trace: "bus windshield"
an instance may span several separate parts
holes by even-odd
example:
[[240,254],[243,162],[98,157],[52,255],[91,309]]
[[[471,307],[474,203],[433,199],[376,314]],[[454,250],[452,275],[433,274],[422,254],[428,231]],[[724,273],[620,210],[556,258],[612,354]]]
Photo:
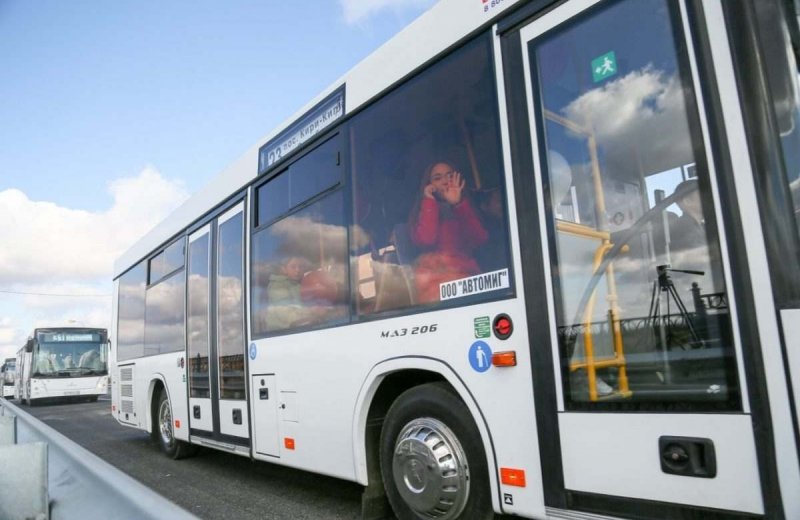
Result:
[[39,334],[37,347],[34,353],[33,368],[32,372],[37,375],[51,377],[77,377],[91,375],[102,375],[107,373],[107,361],[104,347],[105,342],[101,334],[93,333],[80,333],[76,334],[47,332]]

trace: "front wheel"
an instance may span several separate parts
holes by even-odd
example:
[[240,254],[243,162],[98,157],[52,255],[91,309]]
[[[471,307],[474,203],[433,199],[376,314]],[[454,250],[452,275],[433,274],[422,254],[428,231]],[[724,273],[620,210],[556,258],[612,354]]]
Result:
[[431,519],[447,520],[468,517],[478,520],[493,518],[485,454],[478,430],[467,407],[455,394],[442,384],[432,383],[415,387],[401,394],[390,408],[381,432],[380,459],[382,477],[388,500],[399,520]]
[[175,439],[174,435],[172,415],[170,403],[165,390],[161,390],[155,409],[156,414],[153,431],[162,451],[169,457],[173,459],[178,459],[187,457],[193,455],[196,451],[194,446],[186,442]]

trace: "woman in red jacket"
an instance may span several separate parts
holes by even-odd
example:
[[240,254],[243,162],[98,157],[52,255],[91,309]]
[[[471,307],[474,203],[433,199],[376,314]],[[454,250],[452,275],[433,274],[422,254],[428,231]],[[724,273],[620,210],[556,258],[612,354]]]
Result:
[[440,284],[478,274],[481,269],[470,253],[487,241],[488,235],[471,203],[464,195],[465,181],[451,163],[437,162],[427,169],[421,183],[420,195],[410,216],[409,228],[412,241],[426,251],[417,260],[415,268],[415,282],[418,302],[434,302],[440,300]]

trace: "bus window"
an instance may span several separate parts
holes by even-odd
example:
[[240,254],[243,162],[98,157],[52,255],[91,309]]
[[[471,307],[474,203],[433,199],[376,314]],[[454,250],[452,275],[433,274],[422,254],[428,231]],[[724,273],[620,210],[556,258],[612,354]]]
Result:
[[[252,318],[254,335],[261,336],[272,333],[312,328],[344,321],[349,319],[347,281],[347,230],[344,219],[342,190],[326,193],[341,177],[337,137],[330,140],[292,165],[285,171],[258,188],[256,198],[259,227],[253,237],[252,282]],[[283,200],[283,214],[279,216],[268,206],[274,200]],[[275,193],[285,192],[288,197],[276,197]],[[309,204],[306,199],[319,197]]]
[[183,267],[184,261],[184,240],[181,238],[169,246],[163,251],[150,260],[149,284],[154,284],[179,268]]
[[156,284],[146,290],[144,329],[145,327],[144,355],[155,355],[170,352],[176,352],[185,350],[184,300],[185,290],[185,279],[183,269]]
[[[510,290],[508,233],[497,105],[489,37],[480,37],[436,64],[355,117],[351,127],[355,227],[351,234],[358,312],[368,314],[423,305],[463,304],[507,295]],[[479,280],[471,291],[458,281]]]
[[145,308],[146,264],[144,260],[120,277],[118,292],[118,308],[117,361],[123,361],[142,356],[144,352],[144,326]]
[[217,337],[220,372],[220,399],[245,399],[244,366],[244,353],[245,349],[243,293],[243,212],[239,211],[236,215],[223,222],[219,226],[217,274],[217,299],[218,311]]
[[210,256],[210,234],[207,232],[199,238],[189,242],[188,251],[187,331],[189,386],[190,398],[210,398],[209,364],[210,338],[210,304],[209,300]]
[[677,402],[705,409],[727,409],[740,407],[726,283],[723,274],[710,182],[686,51],[675,43],[683,41],[674,6],[664,0],[629,0],[609,3],[529,44],[538,117],[540,157],[554,241],[551,247],[552,274],[556,292],[556,317],[567,408],[576,409],[607,401],[644,408]]

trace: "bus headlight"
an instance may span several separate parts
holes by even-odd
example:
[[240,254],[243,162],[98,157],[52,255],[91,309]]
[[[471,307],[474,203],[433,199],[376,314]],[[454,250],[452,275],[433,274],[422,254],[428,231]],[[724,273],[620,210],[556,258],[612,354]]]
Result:
[[104,376],[99,379],[97,384],[95,388],[100,389],[107,387],[108,383],[108,376]]

